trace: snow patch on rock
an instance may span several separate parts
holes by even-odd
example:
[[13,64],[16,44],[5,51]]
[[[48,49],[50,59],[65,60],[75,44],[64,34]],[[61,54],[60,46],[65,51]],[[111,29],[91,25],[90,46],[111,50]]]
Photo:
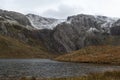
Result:
[[49,18],[43,17],[36,15],[32,14],[28,14],[27,17],[31,23],[31,25],[37,29],[52,29],[58,25],[59,24],[65,21],[64,19],[59,19]]
[[94,31],[99,32],[99,30],[95,28],[91,28],[86,32],[93,32]]

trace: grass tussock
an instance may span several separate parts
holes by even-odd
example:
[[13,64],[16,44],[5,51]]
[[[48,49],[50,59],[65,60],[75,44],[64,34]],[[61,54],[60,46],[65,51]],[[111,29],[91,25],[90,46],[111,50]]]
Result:
[[81,49],[77,51],[74,51],[68,54],[64,55],[61,56],[56,58],[56,60],[63,61],[78,62],[93,63],[101,63],[116,64],[120,64],[120,46],[111,46],[107,45],[109,46],[91,46]]

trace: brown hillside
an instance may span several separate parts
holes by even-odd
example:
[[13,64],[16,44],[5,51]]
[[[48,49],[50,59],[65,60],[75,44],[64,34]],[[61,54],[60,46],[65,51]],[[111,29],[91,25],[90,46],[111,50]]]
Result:
[[120,46],[92,46],[88,47],[81,49],[77,51],[72,52],[68,54],[61,56],[55,59],[62,61],[66,61],[79,62],[85,62],[90,63],[88,62],[93,63],[111,63],[120,64]]
[[47,51],[46,50],[46,49],[38,47],[32,47],[15,39],[11,38],[7,36],[8,37],[0,35],[0,58],[49,58],[53,56],[55,56]]

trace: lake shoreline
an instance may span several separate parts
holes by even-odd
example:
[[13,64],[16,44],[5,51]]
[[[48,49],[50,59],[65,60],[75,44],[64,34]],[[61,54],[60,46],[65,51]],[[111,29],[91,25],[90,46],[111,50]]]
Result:
[[[28,76],[32,76],[36,78],[46,78],[50,79],[53,78],[57,78],[74,77],[78,77],[86,75],[90,73],[101,73],[107,71],[111,71],[111,70],[113,71],[120,70],[120,66],[118,65],[98,64],[82,63],[65,62],[53,61],[55,60],[47,59],[0,59],[0,65],[1,63],[0,68],[0,76],[1,78],[6,78],[4,77],[9,78],[9,77],[12,78],[19,78]],[[1,79],[3,80],[5,79]]]
[[37,60],[41,59],[45,60],[43,59],[47,60],[45,59],[50,60],[59,62],[63,62],[74,63],[78,63],[91,64],[95,64],[98,65],[96,64],[101,65],[113,65],[120,66],[120,64],[116,63],[102,62],[97,62],[85,61],[86,62],[82,61],[73,61],[63,60],[50,58],[0,58],[0,60],[32,60],[30,59]]

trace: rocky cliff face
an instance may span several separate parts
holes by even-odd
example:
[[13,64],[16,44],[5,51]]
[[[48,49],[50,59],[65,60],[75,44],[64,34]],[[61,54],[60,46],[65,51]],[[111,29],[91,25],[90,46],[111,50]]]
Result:
[[0,18],[2,18],[6,20],[7,21],[11,22],[18,23],[26,27],[27,28],[33,28],[31,25],[31,24],[28,18],[23,14],[16,12],[3,10],[0,10]]
[[[113,36],[120,36],[120,20],[118,19],[109,18],[104,16],[97,16],[81,14],[80,15],[70,16],[67,18],[68,19],[63,21],[56,19],[50,18],[46,18],[31,14],[26,15],[26,16],[20,13],[8,11],[0,10],[0,34],[3,35],[11,37],[17,39],[33,46],[33,45],[36,46],[45,45],[46,49],[57,52],[61,53],[68,52],[80,49],[86,46],[95,45],[100,45],[110,43],[114,43],[117,39],[117,43],[120,43],[120,38],[115,38],[115,41]],[[112,41],[107,41],[112,35]]]
[[[109,18],[104,16],[96,16],[80,14],[81,15],[72,16],[68,17],[67,21],[64,22],[56,26],[56,27],[51,33],[52,36],[49,39],[50,42],[48,42],[52,44],[51,45],[49,44],[47,45],[59,52],[69,52],[75,50],[77,50],[83,47],[93,45],[100,45],[105,44],[106,40],[110,34],[117,34],[120,32],[116,30],[115,29],[117,28],[118,30],[118,27],[113,27],[115,26],[115,25],[118,20],[116,19]],[[118,32],[113,32],[116,31]],[[116,28],[114,29],[112,28]]]
[[27,27],[21,24],[14,20],[9,20],[1,16],[0,19],[0,34],[14,38],[18,39],[22,41],[25,41],[26,43],[27,39],[27,33],[31,31],[27,29]]
[[110,29],[111,35],[120,35],[120,19],[116,21]]
[[[49,55],[46,53],[50,53],[50,51],[48,51],[48,50],[44,45],[40,37],[38,36],[39,30],[37,30],[32,26],[31,25],[31,24],[26,16],[20,13],[15,12],[11,12],[2,10],[0,10],[0,40],[1,38],[0,43],[0,50],[3,50],[1,51],[0,52],[1,57],[0,55],[1,58],[2,56],[6,58],[7,57],[11,58],[9,57],[15,58],[19,57],[23,58],[24,56],[29,57],[31,54],[31,57],[37,56],[38,57],[42,57],[42,56],[46,57]],[[4,48],[5,46],[5,50]],[[3,38],[5,39],[2,39]],[[24,53],[21,53],[22,52]]]
[[37,46],[43,46],[43,45],[40,39],[37,35],[33,35],[36,33],[37,33],[37,32],[34,27],[32,27],[30,22],[26,16],[20,13],[8,11],[0,10],[0,35],[3,35],[4,36],[13,38],[25,43],[26,44]]

